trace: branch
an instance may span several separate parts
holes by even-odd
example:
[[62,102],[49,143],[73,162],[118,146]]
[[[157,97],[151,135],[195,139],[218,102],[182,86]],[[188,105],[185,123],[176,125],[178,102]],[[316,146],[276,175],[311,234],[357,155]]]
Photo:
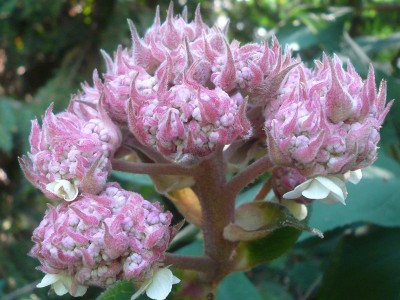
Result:
[[112,168],[115,170],[131,173],[141,174],[156,175],[192,175],[193,171],[191,169],[177,165],[168,163],[150,163],[132,162],[121,160],[112,159]]
[[207,256],[195,256],[175,254],[169,253],[165,253],[165,258],[164,263],[167,265],[172,265],[177,268],[184,269],[194,270],[202,272],[207,272],[213,269],[215,264],[211,258]]
[[253,181],[261,175],[270,169],[273,165],[268,156],[267,154],[250,165],[245,169],[236,175],[227,183],[226,188],[227,191],[236,197],[240,192],[244,188]]

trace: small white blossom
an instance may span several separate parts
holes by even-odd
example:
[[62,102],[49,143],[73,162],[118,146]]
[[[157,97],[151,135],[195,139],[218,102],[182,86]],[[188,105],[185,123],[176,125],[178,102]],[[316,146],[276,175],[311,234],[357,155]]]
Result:
[[72,201],[77,197],[78,193],[78,188],[72,183],[69,180],[59,179],[46,185],[46,189],[67,201]]
[[307,180],[301,184],[295,187],[293,191],[288,192],[283,195],[283,198],[288,199],[295,199],[303,196],[309,199],[320,200],[327,203],[333,203],[340,202],[345,204],[345,200],[347,196],[347,190],[343,179],[333,175],[328,175],[326,176],[318,176]]
[[342,175],[333,175],[319,176],[309,179],[297,186],[291,191],[284,194],[282,198],[289,199],[296,199],[303,196],[309,199],[320,200],[326,203],[335,203],[339,202],[345,205],[345,200],[347,196],[347,191],[345,183],[348,181],[354,184],[357,184],[361,180],[362,176],[361,170],[356,170],[354,171],[349,171]]
[[145,281],[135,294],[131,298],[131,300],[136,300],[139,296],[145,292],[148,297],[155,300],[164,300],[168,296],[172,289],[172,285],[180,282],[180,279],[179,279],[173,275],[171,269],[170,271],[167,266],[166,268],[161,268],[154,272],[153,276]]
[[86,292],[88,287],[80,285],[75,282],[73,277],[65,274],[66,273],[61,273],[57,274],[46,274],[42,280],[37,286],[39,288],[45,287],[51,285],[55,293],[59,296],[61,296],[67,293],[71,294],[72,296],[77,297],[83,296]]

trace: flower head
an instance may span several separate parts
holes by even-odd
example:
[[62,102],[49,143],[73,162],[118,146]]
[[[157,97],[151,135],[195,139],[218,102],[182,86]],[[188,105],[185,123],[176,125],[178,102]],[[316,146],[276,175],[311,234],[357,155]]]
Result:
[[335,57],[330,60],[325,55],[322,62],[317,62],[314,71],[299,65],[296,71],[289,74],[288,87],[282,89],[282,94],[278,100],[281,104],[277,109],[266,111],[266,128],[269,153],[272,160],[279,165],[295,167],[306,177],[334,174],[341,174],[368,166],[377,158],[377,144],[380,138],[379,129],[392,103],[389,103],[385,108],[386,86],[383,81],[377,93],[375,86],[373,68],[364,82],[349,63],[346,71],[344,70],[339,59]]
[[121,141],[119,129],[113,125],[111,121],[101,109],[97,116],[92,112],[86,120],[71,112],[64,112],[54,115],[51,106],[46,112],[41,129],[37,120],[33,120],[30,138],[31,150],[26,157],[20,159],[21,166],[30,181],[50,198],[57,199],[74,200],[79,192],[98,193],[103,189],[111,169],[110,159],[120,145]]
[[156,262],[163,259],[163,255],[175,230],[170,227],[171,214],[162,212],[160,207],[157,203],[153,204],[143,199],[139,194],[125,191],[115,183],[109,183],[101,194],[97,195],[84,194],[82,198],[71,203],[64,202],[55,207],[50,206],[43,220],[33,234],[35,245],[31,250],[30,255],[39,259],[41,265],[39,269],[54,276],[46,278],[45,283],[52,284],[58,282],[57,286],[63,285],[72,294],[76,293],[76,288],[80,286],[86,287],[92,285],[103,287],[109,286],[119,279],[130,279],[136,281],[144,281],[157,265]]

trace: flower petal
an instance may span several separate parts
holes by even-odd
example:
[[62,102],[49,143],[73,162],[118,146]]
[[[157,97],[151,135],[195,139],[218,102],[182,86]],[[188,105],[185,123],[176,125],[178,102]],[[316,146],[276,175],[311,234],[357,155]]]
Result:
[[154,273],[152,281],[148,287],[146,291],[147,296],[152,299],[157,300],[164,300],[168,296],[172,289],[173,280],[173,276],[172,271],[167,268],[163,268],[158,270]]
[[342,187],[344,186],[344,182],[340,180],[340,179],[333,176],[319,176],[314,179],[321,183],[324,187],[328,189],[329,191],[338,195],[343,195],[343,191]]
[[314,179],[313,179],[309,187],[305,190],[302,193],[303,196],[310,199],[314,199],[318,200],[326,198],[329,195],[330,191],[330,190],[323,185],[318,181]]
[[58,274],[46,274],[41,281],[36,287],[40,288],[45,287],[51,285],[56,282],[60,280]]
[[75,199],[77,197],[78,193],[78,188],[68,180],[63,179],[59,179],[46,185],[46,189],[54,194],[67,201],[71,201]]
[[52,287],[57,295],[60,296],[64,295],[68,293],[68,290],[63,283],[64,282],[58,281],[53,284],[52,283]]
[[362,173],[361,169],[357,169],[359,170],[351,171],[350,171],[345,174],[345,178],[350,182],[354,184],[358,184],[362,178]]
[[295,189],[284,194],[283,197],[283,198],[288,199],[296,199],[302,196],[302,191],[303,191],[308,188],[312,181],[312,179],[310,179],[306,181],[295,187]]

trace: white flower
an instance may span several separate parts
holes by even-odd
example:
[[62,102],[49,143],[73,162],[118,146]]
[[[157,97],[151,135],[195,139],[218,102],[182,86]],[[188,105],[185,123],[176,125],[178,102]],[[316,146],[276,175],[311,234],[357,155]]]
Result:
[[73,184],[70,181],[62,179],[59,179],[46,185],[46,189],[67,201],[71,201],[75,199],[77,197],[78,193],[78,188]]
[[66,273],[61,273],[57,274],[46,274],[42,280],[37,286],[39,288],[45,287],[51,285],[57,295],[61,296],[67,293],[71,294],[72,296],[77,297],[83,296],[86,292],[88,287],[77,284],[73,277],[65,274]]
[[316,200],[320,200],[327,203],[333,203],[340,202],[345,204],[345,200],[347,196],[347,191],[344,180],[343,180],[337,176],[331,175],[325,176],[318,176],[307,180],[301,184],[295,187],[295,189],[291,191],[284,194],[282,198],[289,199],[296,199],[302,196],[307,198]]
[[171,269],[170,271],[167,266],[166,268],[162,268],[155,271],[152,277],[146,280],[138,290],[131,298],[131,300],[135,300],[142,294],[146,291],[146,295],[150,298],[156,300],[164,300],[168,296],[172,289],[172,285],[180,282],[180,279],[179,279],[173,275]]
[[317,176],[313,178],[307,180],[301,184],[295,187],[295,189],[291,191],[284,194],[282,198],[289,199],[296,199],[303,196],[309,199],[318,200],[328,203],[335,203],[339,202],[345,205],[345,200],[347,196],[346,181],[356,184],[361,180],[362,176],[361,170],[357,170],[355,171],[349,171],[342,175],[335,175]]

